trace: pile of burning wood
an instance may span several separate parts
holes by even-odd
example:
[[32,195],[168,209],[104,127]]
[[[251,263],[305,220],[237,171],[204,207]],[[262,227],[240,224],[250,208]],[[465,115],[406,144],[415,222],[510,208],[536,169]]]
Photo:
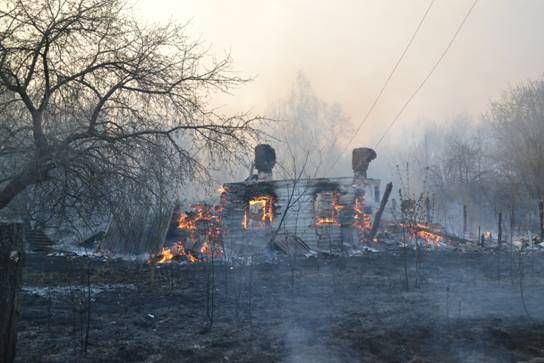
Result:
[[186,212],[180,212],[178,208],[174,212],[172,221],[167,238],[169,242],[167,247],[163,247],[160,252],[152,256],[149,260],[150,263],[156,263],[160,264],[164,263],[185,261],[189,263],[193,263],[215,258],[219,258],[225,254],[221,240],[221,209],[219,206],[211,207],[205,204],[193,204],[192,211]]
[[412,222],[394,222],[388,221],[384,223],[383,229],[374,242],[397,245],[403,247],[413,246],[418,245],[422,247],[431,248],[456,247],[458,244],[467,242],[461,238],[448,234],[442,225],[434,223]]

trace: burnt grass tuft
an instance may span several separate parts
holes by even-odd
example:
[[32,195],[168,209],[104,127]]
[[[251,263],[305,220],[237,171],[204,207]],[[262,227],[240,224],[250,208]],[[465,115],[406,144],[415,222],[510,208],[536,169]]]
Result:
[[[314,258],[236,266],[216,265],[212,272],[207,264],[150,266],[146,263],[57,256],[29,255],[26,264],[21,316],[18,325],[18,361],[69,362],[170,362],[174,361],[315,362],[496,362],[529,361],[544,357],[544,255],[537,253],[513,258],[507,253],[469,253],[428,251],[416,258],[412,251],[407,254],[390,252],[354,257]],[[87,351],[83,349],[88,305],[91,309]],[[406,285],[405,262],[408,266],[408,289]],[[92,288],[90,304],[88,298],[88,288]]]

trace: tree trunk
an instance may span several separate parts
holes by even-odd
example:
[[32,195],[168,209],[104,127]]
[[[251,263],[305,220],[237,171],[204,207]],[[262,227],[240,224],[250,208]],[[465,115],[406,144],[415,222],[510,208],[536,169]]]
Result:
[[0,361],[9,363],[14,361],[16,349],[16,321],[19,314],[18,293],[21,284],[22,276],[23,254],[23,228],[22,224],[7,224],[1,223],[0,226],[0,325]]
[[31,185],[47,180],[47,167],[44,161],[41,165],[39,162],[34,162],[29,164],[18,174],[11,179],[0,191],[0,210],[8,206],[13,199]]

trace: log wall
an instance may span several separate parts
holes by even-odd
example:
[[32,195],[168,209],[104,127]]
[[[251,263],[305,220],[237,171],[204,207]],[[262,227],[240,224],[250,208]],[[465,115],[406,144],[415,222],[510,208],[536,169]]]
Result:
[[[359,195],[364,197],[365,212],[372,215],[380,204],[380,181],[375,179],[345,177],[343,178],[322,178],[303,180],[250,181],[246,182],[224,184],[225,191],[222,200],[223,241],[226,252],[231,251],[236,254],[250,253],[265,248],[272,240],[281,239],[287,240],[295,236],[303,241],[314,251],[328,253],[339,253],[358,243],[358,234],[354,225],[354,211],[355,198]],[[247,215],[255,217],[255,213],[248,213],[250,200],[263,196],[270,196],[273,201],[273,221],[247,223]],[[334,218],[334,223],[318,224],[318,218]]]

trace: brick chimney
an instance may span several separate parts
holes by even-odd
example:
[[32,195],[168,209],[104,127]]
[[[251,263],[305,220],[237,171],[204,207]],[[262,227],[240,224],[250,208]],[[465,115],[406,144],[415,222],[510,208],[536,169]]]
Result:
[[268,144],[260,144],[255,147],[255,158],[254,165],[258,172],[258,176],[257,179],[265,181],[272,179],[272,170],[276,163],[276,157],[275,150]]
[[356,178],[367,178],[367,170],[369,165],[371,161],[375,159],[377,156],[376,152],[370,148],[363,147],[361,148],[357,148],[353,149],[352,156],[352,169]]

